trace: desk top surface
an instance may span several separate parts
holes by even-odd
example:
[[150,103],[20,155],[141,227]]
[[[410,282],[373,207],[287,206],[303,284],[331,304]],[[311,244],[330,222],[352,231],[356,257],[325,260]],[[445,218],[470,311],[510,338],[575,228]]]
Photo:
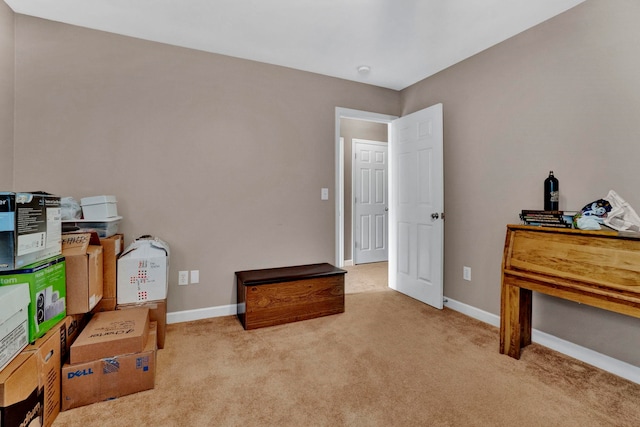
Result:
[[535,277],[552,282],[556,279],[577,284],[585,285],[637,295],[640,291],[640,239],[621,236],[617,232],[601,231],[589,231],[569,229],[555,229],[548,227],[524,226],[516,226],[508,225],[503,260],[503,273],[524,276],[531,278]]
[[556,233],[575,234],[592,236],[597,237],[615,237],[640,240],[640,233],[635,232],[617,231],[607,227],[606,229],[598,230],[585,230],[570,228],[549,227],[528,225],[514,224],[509,224],[507,227],[514,230],[522,230],[543,232],[552,233]]

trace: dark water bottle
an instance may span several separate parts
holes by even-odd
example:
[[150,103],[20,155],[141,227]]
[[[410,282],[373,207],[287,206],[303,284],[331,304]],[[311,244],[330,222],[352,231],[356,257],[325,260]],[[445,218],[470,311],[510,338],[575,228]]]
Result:
[[544,184],[544,210],[551,211],[555,211],[559,210],[559,184],[558,179],[554,177],[553,171],[549,171],[549,176],[545,179]]

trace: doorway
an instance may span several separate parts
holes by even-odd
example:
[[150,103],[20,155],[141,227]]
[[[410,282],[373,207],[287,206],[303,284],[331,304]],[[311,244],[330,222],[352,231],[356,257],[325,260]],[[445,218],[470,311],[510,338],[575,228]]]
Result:
[[[336,238],[336,266],[341,267],[352,264],[353,260],[352,247],[352,237],[353,231],[351,221],[352,212],[351,177],[350,161],[348,164],[348,170],[345,170],[345,152],[350,155],[346,158],[351,159],[351,141],[346,141],[342,138],[343,124],[347,121],[376,124],[383,127],[382,138],[371,137],[371,134],[364,134],[362,139],[383,139],[388,142],[391,136],[390,125],[396,116],[387,115],[337,107],[335,113],[336,168],[335,207],[336,228],[335,232]],[[376,135],[381,135],[378,129]],[[344,184],[349,181],[349,185]]]
[[443,130],[443,104],[437,104],[400,118],[374,113],[345,109],[337,107],[335,115],[336,167],[336,222],[336,266],[345,267],[345,197],[345,161],[344,150],[345,142],[341,132],[342,119],[355,119],[386,124],[389,146],[390,167],[389,180],[390,196],[389,259],[388,263],[389,287],[439,309],[443,308],[443,261],[444,227]]

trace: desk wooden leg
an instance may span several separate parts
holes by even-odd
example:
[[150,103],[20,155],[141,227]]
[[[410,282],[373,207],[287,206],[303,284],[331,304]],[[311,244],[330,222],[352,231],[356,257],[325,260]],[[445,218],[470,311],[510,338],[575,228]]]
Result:
[[519,288],[519,299],[520,335],[520,344],[521,348],[531,344],[532,307],[532,291],[527,289]]
[[506,354],[516,359],[520,358],[521,347],[531,344],[531,304],[532,292],[507,283],[503,283],[501,294],[500,342],[500,354]]

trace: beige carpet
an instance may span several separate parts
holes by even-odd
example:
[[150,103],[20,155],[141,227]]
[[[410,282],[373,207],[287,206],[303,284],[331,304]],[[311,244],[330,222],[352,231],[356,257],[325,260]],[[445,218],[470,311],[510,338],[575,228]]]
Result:
[[377,263],[361,264],[353,266],[342,267],[348,272],[345,276],[345,293],[349,294],[354,293],[378,291],[386,291],[391,289],[388,286],[388,262],[379,262]]
[[155,389],[61,413],[53,426],[127,426],[520,426],[640,426],[640,386],[534,344],[525,349],[520,361],[498,354],[498,329],[448,309],[436,310],[392,290],[381,292],[365,292],[346,295],[346,313],[273,327],[244,331],[235,316],[169,325],[165,349],[158,351],[158,369]]

